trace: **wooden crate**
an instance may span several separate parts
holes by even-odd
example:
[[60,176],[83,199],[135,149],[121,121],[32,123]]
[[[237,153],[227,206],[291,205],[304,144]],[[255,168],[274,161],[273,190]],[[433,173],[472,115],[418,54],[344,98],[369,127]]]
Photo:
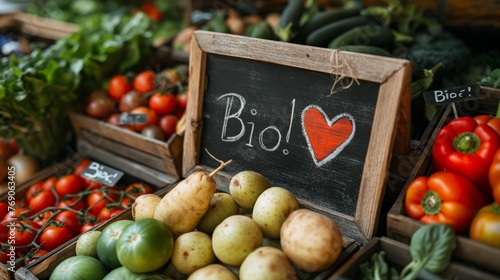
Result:
[[[150,185],[154,189],[154,193],[161,195],[167,192],[174,182],[171,177],[162,175],[155,172],[150,172],[135,163],[104,151],[94,153],[90,156],[79,153],[74,154],[63,161],[52,165],[30,181],[16,188],[15,198],[20,199],[24,198],[30,186],[34,183],[48,178],[54,176],[59,177],[67,174],[68,169],[75,167],[83,158],[89,158],[102,164],[124,172],[125,174],[119,181],[120,184],[128,184],[139,181]],[[59,253],[66,251],[66,247],[76,242],[79,236],[75,236],[74,238],[39,259],[35,262],[26,266],[22,259],[17,260],[15,266],[15,270],[24,267],[31,272],[34,276],[43,278],[48,276],[58,263],[66,258],[65,253]],[[0,279],[14,279],[15,273],[6,265],[0,264]],[[100,228],[114,221],[131,215],[131,209],[129,208],[118,215],[106,221],[98,226]],[[2,201],[6,200],[7,196],[2,196]]]
[[[450,120],[455,117],[450,105],[431,136],[421,157],[410,175],[406,184],[399,196],[387,215],[387,236],[395,240],[408,244],[413,233],[424,224],[410,218],[405,215],[404,202],[405,194],[409,183],[418,176],[425,175],[431,165],[431,154],[433,141],[439,129],[443,126]],[[455,258],[477,266],[482,269],[496,273],[500,273],[500,267],[497,262],[500,258],[500,249],[472,240],[464,236],[458,236],[457,247],[454,253]],[[500,91],[483,87],[482,90],[485,94],[485,98],[466,102],[462,104],[457,104],[457,110],[458,116],[473,116],[481,114],[495,114],[500,98]]]
[[[74,112],[70,112],[69,115],[75,132],[80,141],[78,142],[83,145],[80,149],[83,153],[87,152],[91,154],[95,152],[108,151],[137,163],[142,172],[156,173],[160,176],[169,176],[171,181],[177,180],[180,176],[180,172],[182,156],[182,135],[174,134],[166,141],[162,141],[146,137],[138,133],[132,132],[124,129],[79,113]],[[94,147],[98,147],[97,151]]]
[[[350,259],[328,279],[358,279],[360,275],[360,265],[365,262],[369,261],[371,256],[377,252],[384,251],[387,263],[393,268],[400,269],[410,263],[412,259],[409,246],[406,244],[384,237],[380,238],[376,237],[363,246],[359,251],[355,253],[351,259]],[[446,279],[454,279],[458,280],[462,279],[466,280],[471,279],[498,279],[498,276],[485,272],[458,262],[452,261],[444,271],[437,275]]]
[[[364,164],[354,175],[362,177],[359,185],[348,185],[357,190],[354,213],[346,213],[340,208],[332,208],[344,203],[340,197],[330,200],[335,187],[330,182],[336,175],[326,161],[320,162],[308,153],[316,150],[308,147],[298,130],[290,134],[290,139],[280,143],[287,148],[278,150],[266,149],[263,131],[270,130],[279,131],[281,116],[272,116],[282,112],[291,113],[279,107],[293,104],[307,113],[312,102],[331,111],[332,108],[321,102],[316,103],[316,90],[309,96],[298,86],[323,83],[323,73],[331,73],[333,67],[329,62],[335,51],[326,49],[210,32],[196,31],[192,42],[190,56],[190,83],[184,141],[182,170],[183,178],[196,171],[211,171],[219,166],[205,151],[224,161],[234,159],[231,163],[215,176],[219,191],[229,192],[228,187],[230,178],[239,171],[246,170],[257,171],[269,179],[272,184],[286,188],[296,195],[302,208],[306,208],[327,216],[336,222],[342,232],[344,249],[339,260],[324,271],[311,275],[309,279],[325,279],[365,243],[375,236],[380,210],[393,149],[402,154],[409,154],[409,116],[400,112],[409,113],[410,64],[406,61],[345,52],[345,58],[352,66],[352,72],[344,74],[382,84],[372,89],[378,93],[378,101],[363,103],[367,107],[376,106],[374,120],[364,141],[369,141]],[[246,142],[227,144],[221,135],[222,121],[219,114],[240,108],[235,104],[218,107],[217,102],[226,92],[251,108],[245,117],[259,116],[263,119],[241,120],[241,124],[249,124],[248,129],[260,136]],[[287,85],[281,79],[271,86],[269,77],[288,77],[293,85]],[[301,119],[295,119],[293,112],[289,130],[293,130],[292,124],[301,123]],[[289,166],[305,166],[303,170],[288,170]],[[382,66],[371,76],[371,65]],[[297,187],[305,181],[312,189]],[[240,91],[246,93],[245,98],[236,97]],[[363,126],[359,125],[356,131],[362,135]],[[324,173],[318,173],[317,166],[329,166],[319,170]],[[342,105],[351,102],[348,96]],[[270,112],[258,114],[268,108]],[[273,125],[267,126],[270,118]],[[390,67],[397,68],[385,72]],[[271,154],[274,150],[281,153]],[[298,154],[287,159],[293,153]],[[330,105],[339,103],[331,101]],[[330,91],[331,83],[326,90]],[[303,175],[308,178],[297,178]]]

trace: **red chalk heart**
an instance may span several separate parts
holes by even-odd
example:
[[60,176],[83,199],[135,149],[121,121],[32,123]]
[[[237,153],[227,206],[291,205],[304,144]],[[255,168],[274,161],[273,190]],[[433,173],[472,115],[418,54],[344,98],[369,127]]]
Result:
[[305,108],[302,113],[302,130],[307,142],[309,150],[317,166],[320,166],[334,158],[345,148],[353,138],[355,130],[355,123],[353,117],[349,114],[345,113],[339,114],[329,121],[328,117],[320,107],[312,105]]

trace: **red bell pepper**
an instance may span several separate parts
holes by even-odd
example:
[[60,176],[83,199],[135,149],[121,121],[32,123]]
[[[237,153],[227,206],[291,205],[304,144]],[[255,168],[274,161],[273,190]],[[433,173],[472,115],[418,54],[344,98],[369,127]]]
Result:
[[500,205],[500,148],[496,153],[489,169],[489,179],[490,185],[492,189],[493,195],[494,200]]
[[421,176],[413,180],[407,188],[405,200],[406,215],[425,224],[447,224],[453,227],[459,233],[466,233],[472,220],[479,209],[489,203],[488,197],[483,194],[465,177],[455,173],[442,171],[434,173],[428,177],[426,176]]
[[478,124],[486,124],[492,128],[500,135],[500,103],[499,105],[495,116],[487,115],[479,115],[474,117]]
[[492,190],[489,184],[488,177],[489,169],[495,154],[500,145],[500,135],[486,124],[478,124],[472,117],[461,117],[451,121],[445,126],[439,130],[434,141],[432,153],[432,162],[434,171],[448,171],[458,173],[470,180],[481,192],[489,197],[492,197]]

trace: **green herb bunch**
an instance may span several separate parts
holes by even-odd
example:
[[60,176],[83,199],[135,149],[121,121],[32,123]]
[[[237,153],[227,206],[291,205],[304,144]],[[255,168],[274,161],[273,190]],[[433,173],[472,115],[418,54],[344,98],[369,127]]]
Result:
[[130,17],[102,16],[96,17],[82,25],[79,30],[66,38],[60,39],[48,47],[34,46],[33,52],[28,55],[3,57],[0,61],[0,136],[7,139],[14,138],[25,153],[38,159],[43,166],[59,160],[64,156],[68,142],[69,122],[67,112],[82,100],[92,87],[96,88],[113,74],[126,71],[135,66],[151,53],[151,20],[140,12]]

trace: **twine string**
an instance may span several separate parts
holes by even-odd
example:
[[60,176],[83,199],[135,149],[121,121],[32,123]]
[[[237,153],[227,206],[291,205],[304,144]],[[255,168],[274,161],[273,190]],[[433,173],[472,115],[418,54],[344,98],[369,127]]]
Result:
[[[330,91],[330,95],[337,93],[343,90],[348,89],[355,83],[358,85],[360,84],[358,80],[354,77],[353,71],[347,62],[343,54],[340,50],[336,49],[331,54],[330,58],[330,62],[332,66],[331,75],[334,80],[333,84]],[[347,72],[348,75],[338,73],[344,73]],[[337,85],[339,82],[341,86],[337,87]],[[347,69],[344,72],[343,69]]]

